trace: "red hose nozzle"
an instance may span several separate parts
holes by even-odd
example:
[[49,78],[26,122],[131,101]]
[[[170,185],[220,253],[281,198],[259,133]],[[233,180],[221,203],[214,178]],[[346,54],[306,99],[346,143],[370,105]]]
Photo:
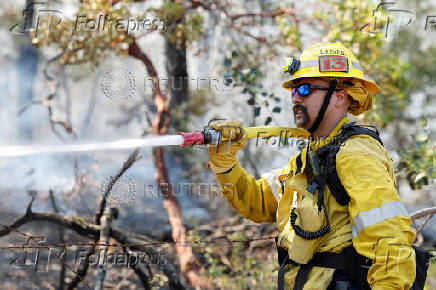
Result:
[[183,136],[184,140],[184,143],[178,147],[182,147],[192,145],[200,145],[204,144],[204,133],[201,131],[196,131],[194,132],[186,133],[182,132],[178,132],[178,134]]

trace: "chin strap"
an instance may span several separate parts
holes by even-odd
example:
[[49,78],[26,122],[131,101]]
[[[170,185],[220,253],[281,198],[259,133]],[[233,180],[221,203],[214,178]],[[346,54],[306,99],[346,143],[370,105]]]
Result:
[[329,88],[325,97],[322,105],[314,122],[312,126],[307,130],[311,133],[315,132],[318,128],[323,118],[331,99],[331,97],[336,88],[338,81],[337,79],[331,79],[330,82]]

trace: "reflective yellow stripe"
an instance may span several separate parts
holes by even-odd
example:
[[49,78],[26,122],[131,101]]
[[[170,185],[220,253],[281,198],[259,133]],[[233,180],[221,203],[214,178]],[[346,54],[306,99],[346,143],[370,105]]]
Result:
[[404,216],[408,217],[410,216],[407,209],[402,202],[389,202],[384,204],[377,208],[372,209],[368,211],[362,212],[355,216],[353,220],[352,233],[353,238],[356,238],[363,229],[381,222],[387,219],[399,216]]

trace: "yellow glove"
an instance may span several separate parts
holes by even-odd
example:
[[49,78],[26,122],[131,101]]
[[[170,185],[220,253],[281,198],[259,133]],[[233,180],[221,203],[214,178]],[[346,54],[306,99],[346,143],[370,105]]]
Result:
[[247,140],[247,136],[241,126],[241,122],[237,121],[219,121],[212,123],[209,127],[221,132],[222,137],[229,140],[223,141],[218,145],[209,145],[209,151],[210,161],[208,165],[214,173],[223,173],[234,167],[238,161],[236,153],[246,145]]

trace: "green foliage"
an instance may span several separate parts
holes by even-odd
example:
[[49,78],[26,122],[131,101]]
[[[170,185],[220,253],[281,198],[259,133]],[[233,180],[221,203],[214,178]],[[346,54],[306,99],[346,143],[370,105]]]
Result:
[[[367,113],[367,117],[371,123],[375,123],[379,126],[384,127],[391,122],[397,117],[397,112],[402,112],[410,101],[406,93],[410,84],[406,77],[406,73],[409,67],[408,63],[402,62],[399,53],[391,50],[384,35],[383,31],[373,31],[375,19],[373,13],[378,3],[365,2],[354,0],[339,1],[335,0],[329,0],[327,7],[330,7],[323,13],[317,13],[318,20],[322,25],[327,34],[324,40],[331,42],[340,42],[353,51],[360,63],[366,75],[375,80],[380,87],[379,93],[373,96],[373,110]],[[378,21],[382,23],[382,19],[387,17],[386,11],[380,10],[378,13]],[[331,16],[327,19],[326,14]]]
[[159,16],[164,19],[175,21],[182,19],[182,18],[184,14],[184,9],[181,3],[173,1],[167,0],[163,3],[163,4],[161,8],[159,10]]
[[[422,91],[423,87],[434,85],[434,75],[436,75],[436,48],[423,46],[420,37],[414,33],[403,32],[393,46],[385,39],[383,31],[371,31],[375,20],[372,14],[378,3],[373,1],[345,0],[315,0],[310,3],[315,8],[310,19],[304,19],[305,15],[291,7],[293,13],[274,16],[272,26],[281,34],[277,42],[286,48],[286,56],[296,56],[307,46],[316,42],[341,42],[355,53],[364,71],[381,86],[380,92],[374,96],[373,105],[374,110],[366,114],[366,121],[385,127],[390,123],[401,119],[405,108],[410,104],[410,96],[413,92]],[[226,48],[232,52],[231,57],[224,58],[223,65],[227,76],[233,78],[233,88],[239,87],[246,98],[247,105],[252,107],[253,119],[262,117],[261,123],[268,125],[272,124],[274,114],[279,114],[283,112],[278,105],[280,98],[265,90],[263,82],[269,74],[264,65],[266,57],[275,58],[279,53],[272,53],[269,46],[267,54],[259,42],[228,26],[225,30],[234,38],[232,43]],[[40,18],[39,36],[34,35],[33,43],[38,46],[54,45],[61,50],[62,55],[60,59],[62,64],[75,64],[89,62],[95,69],[101,60],[110,50],[121,56],[128,56],[128,47],[132,40],[123,30],[110,29],[100,30],[72,30],[76,22],[65,20],[59,24],[52,20],[50,28],[48,18]],[[223,250],[222,244],[195,244],[194,251],[203,258],[207,275],[213,277],[219,288],[242,289],[259,288],[274,289],[276,275],[273,271],[273,266],[251,254],[247,245],[243,243],[232,243],[227,254],[231,266],[225,264],[220,254]],[[409,184],[414,189],[433,183],[436,176],[435,160],[436,146],[427,126],[424,121],[413,136],[412,147],[400,151],[401,161],[397,169],[406,171]],[[165,0],[160,8],[152,11],[167,24],[166,38],[174,43],[184,40],[188,42],[195,41],[202,36],[204,21],[202,14],[194,9],[186,9],[181,2]],[[115,9],[110,0],[83,1],[76,15],[81,15],[94,19],[103,13],[114,19],[129,19],[133,16],[126,5],[127,1],[122,1]],[[189,101],[176,108],[172,108],[174,116],[181,120],[181,128],[188,128],[190,114],[184,119],[188,107],[192,115],[204,114],[206,107],[211,105],[212,100],[208,99],[201,93],[191,93]],[[161,287],[166,283],[166,277],[156,274],[152,282]],[[188,239],[195,242],[203,238],[194,230],[189,233]],[[253,17],[250,26],[264,26],[263,21]],[[20,17],[20,13],[10,13],[9,18],[13,22]],[[237,233],[232,239],[245,239],[243,233]],[[313,29],[313,35],[306,31],[307,26]],[[245,31],[247,24],[241,24],[239,28]],[[380,11],[381,17],[386,17],[386,11]],[[276,1],[279,8],[282,2]]]
[[153,278],[151,282],[151,285],[153,285],[153,287],[158,287],[159,290],[167,285],[169,280],[168,277],[162,274],[158,273],[154,273],[153,276]]
[[186,24],[184,25],[183,36],[187,41],[191,42],[197,40],[198,36],[203,32],[203,22],[204,22],[203,18],[200,13],[196,12],[192,13],[187,16]]
[[[90,62],[92,68],[96,68],[99,64],[101,59],[106,56],[107,52],[111,51],[126,57],[128,54],[129,45],[133,40],[132,35],[127,33],[127,29],[125,20],[130,19],[144,19],[144,15],[133,15],[128,8],[127,3],[132,1],[125,0],[116,5],[112,5],[112,1],[102,0],[88,1],[81,4],[74,18],[69,20],[65,19],[61,22],[50,20],[51,15],[46,15],[41,17],[37,36],[34,32],[32,41],[35,46],[48,46],[54,44],[61,50],[62,54],[60,60],[62,64],[78,64]],[[167,36],[170,41],[176,42],[182,39],[189,41],[195,41],[202,31],[203,19],[201,15],[197,12],[186,13],[182,5],[172,1],[166,1],[161,8],[148,11],[154,13],[162,20],[167,21],[171,21],[168,27]],[[84,24],[77,21],[79,16],[81,20],[94,19],[98,20],[100,15],[107,15],[107,19],[121,20],[118,25],[116,21],[110,22],[104,28],[92,29],[84,29]],[[154,31],[158,27],[152,26],[149,31]],[[79,28],[76,27],[77,22]]]
[[224,66],[227,70],[225,75],[233,78],[233,87],[238,87],[239,85],[242,89],[241,93],[249,96],[246,102],[248,106],[253,106],[253,114],[254,118],[259,117],[262,109],[267,110],[267,115],[264,120],[264,124],[267,125],[272,121],[271,114],[274,113],[280,113],[280,107],[274,107],[272,111],[269,109],[270,103],[268,100],[276,102],[280,102],[280,98],[276,97],[273,93],[269,93],[263,89],[262,81],[265,76],[262,71],[262,64],[258,61],[251,62],[248,69],[245,65],[250,62],[253,55],[248,56],[244,50],[250,50],[249,48],[245,48],[241,51],[234,50],[232,53],[232,59],[228,58],[224,58]]
[[424,185],[428,185],[429,183],[433,183],[436,176],[436,170],[435,166],[436,162],[436,146],[434,142],[431,142],[431,135],[426,127],[428,123],[424,120],[420,125],[417,131],[413,136],[413,144],[411,149],[400,151],[401,161],[397,167],[397,171],[406,170],[407,174],[407,179],[412,189],[419,189]]
[[[265,261],[250,254],[249,247],[247,244],[240,242],[234,242],[230,244],[224,243],[212,243],[214,244],[202,243],[198,244],[193,248],[195,252],[204,258],[205,271],[205,275],[212,279],[219,289],[255,289],[261,287],[264,289],[276,289],[276,273],[274,273],[273,265],[265,263]],[[195,228],[188,233],[188,240],[193,241],[204,240],[204,237],[201,237]],[[231,235],[230,239],[235,241],[248,239],[243,232],[236,232]],[[222,255],[225,255],[225,249],[230,247],[230,252],[228,260],[231,266],[224,264],[222,260]]]
[[[213,97],[213,95],[208,92],[199,90],[191,90],[188,101],[182,103],[179,105],[172,108],[172,116],[180,122],[178,129],[182,131],[188,131],[192,129],[190,125],[195,117],[201,116],[205,114],[211,106],[216,106],[220,105],[215,103],[216,101]],[[187,110],[191,113],[186,114]]]
[[74,220],[82,224],[85,224],[84,220],[80,217],[73,217],[73,221]]
[[434,46],[423,45],[423,39],[413,31],[405,30],[400,33],[398,37],[390,48],[393,53],[397,55],[401,55],[402,60],[407,60],[408,64],[409,64],[405,73],[408,80],[409,80],[412,90],[417,91],[422,90],[435,84],[434,77],[436,74],[436,58],[433,56],[436,55],[436,47]]
[[163,3],[162,7],[156,10],[157,15],[162,19],[166,21],[168,28],[166,32],[166,38],[170,41],[175,43],[180,40],[185,40],[189,42],[196,41],[203,31],[203,18],[198,11],[194,11],[186,12],[182,4],[178,2],[168,0]]
[[282,44],[291,48],[290,52],[288,53],[293,54],[297,52],[301,52],[303,49],[303,44],[301,40],[302,34],[299,28],[296,23],[295,19],[291,19],[285,15],[275,16],[275,20],[277,23],[277,27],[281,34],[282,38]]
[[[435,289],[436,287],[436,259],[432,258],[430,261],[429,267],[427,275],[427,279],[425,284],[424,289],[425,290]],[[435,254],[434,250],[433,253],[434,254]],[[430,252],[430,249],[426,249],[429,250]]]
[[[414,31],[401,31],[398,39],[392,41],[385,38],[387,16],[392,17],[386,10],[386,6],[379,7],[375,16],[373,13],[379,3],[354,0],[312,0],[309,4],[316,8],[309,19],[305,19],[304,10],[300,11],[291,3],[290,13],[280,13],[274,17],[274,25],[280,33],[279,44],[286,46],[287,56],[298,56],[305,47],[317,42],[340,42],[353,51],[360,63],[366,76],[376,81],[380,88],[379,92],[373,96],[373,109],[359,117],[361,123],[371,123],[383,128],[394,122],[402,122],[405,118],[405,109],[411,104],[411,94],[418,92],[425,92],[425,88],[434,85],[434,76],[436,72],[435,46],[423,45],[423,38]],[[242,94],[248,94],[247,105],[252,106],[254,119],[263,115],[265,125],[271,124],[274,114],[280,114],[282,110],[278,107],[268,108],[273,100],[279,99],[263,90],[262,82],[267,73],[263,65],[259,44],[254,44],[247,38],[239,41],[232,46],[232,58],[224,59],[224,66],[235,81],[235,86],[242,86]],[[406,170],[409,182],[414,189],[429,183],[435,178],[433,168],[434,143],[430,139],[424,142],[414,141],[411,149],[400,148],[402,160],[402,169]],[[306,29],[312,31],[311,38],[307,37]],[[424,15],[429,15],[424,11],[416,11]],[[282,7],[278,2],[276,7]]]
[[[383,23],[387,23],[388,11],[378,8],[377,15],[377,26],[373,13],[379,3],[354,0],[333,0],[321,1],[315,0],[314,4],[318,9],[314,11],[311,21],[313,29],[320,32],[324,36],[316,41],[329,42],[340,42],[353,51],[367,76],[376,81],[380,88],[379,92],[373,96],[373,109],[365,114],[361,121],[372,123],[380,127],[385,127],[392,122],[400,122],[404,119],[404,110],[410,105],[412,93],[425,92],[425,88],[433,86],[436,72],[436,61],[434,57],[436,50],[434,46],[422,45],[423,39],[414,31],[401,31],[397,40],[390,42],[385,37],[385,28]],[[414,136],[412,147],[408,149],[400,148],[401,162],[396,170],[406,170],[407,178],[412,189],[419,188],[433,182],[435,178],[434,159],[436,144],[429,137],[428,131],[422,126]],[[283,15],[275,18],[282,35],[292,50],[297,51],[301,50],[301,34],[295,30],[297,26],[294,17]],[[420,14],[427,15],[422,10]]]
[[32,41],[34,45],[38,46],[55,44],[61,51],[62,55],[60,59],[61,64],[79,64],[89,62],[92,68],[96,68],[99,64],[100,60],[109,49],[120,55],[127,56],[129,46],[131,39],[126,35],[126,25],[117,25],[114,21],[112,27],[107,26],[105,29],[84,29],[79,26],[76,28],[76,21],[77,17],[84,19],[98,19],[100,15],[108,15],[108,19],[130,19],[132,16],[126,5],[128,1],[124,1],[116,8],[112,5],[111,1],[97,0],[93,1],[83,1],[78,10],[73,20],[64,20],[59,24],[55,21],[50,21],[50,14],[40,18],[39,34],[34,36]]
[[[0,25],[6,27],[4,28],[10,29],[13,27],[12,31],[19,31],[19,32],[23,31],[24,27],[24,23],[23,19],[22,10],[20,10],[14,9],[14,5],[11,4],[6,1],[1,1],[0,4]],[[15,27],[13,26],[18,25]]]

